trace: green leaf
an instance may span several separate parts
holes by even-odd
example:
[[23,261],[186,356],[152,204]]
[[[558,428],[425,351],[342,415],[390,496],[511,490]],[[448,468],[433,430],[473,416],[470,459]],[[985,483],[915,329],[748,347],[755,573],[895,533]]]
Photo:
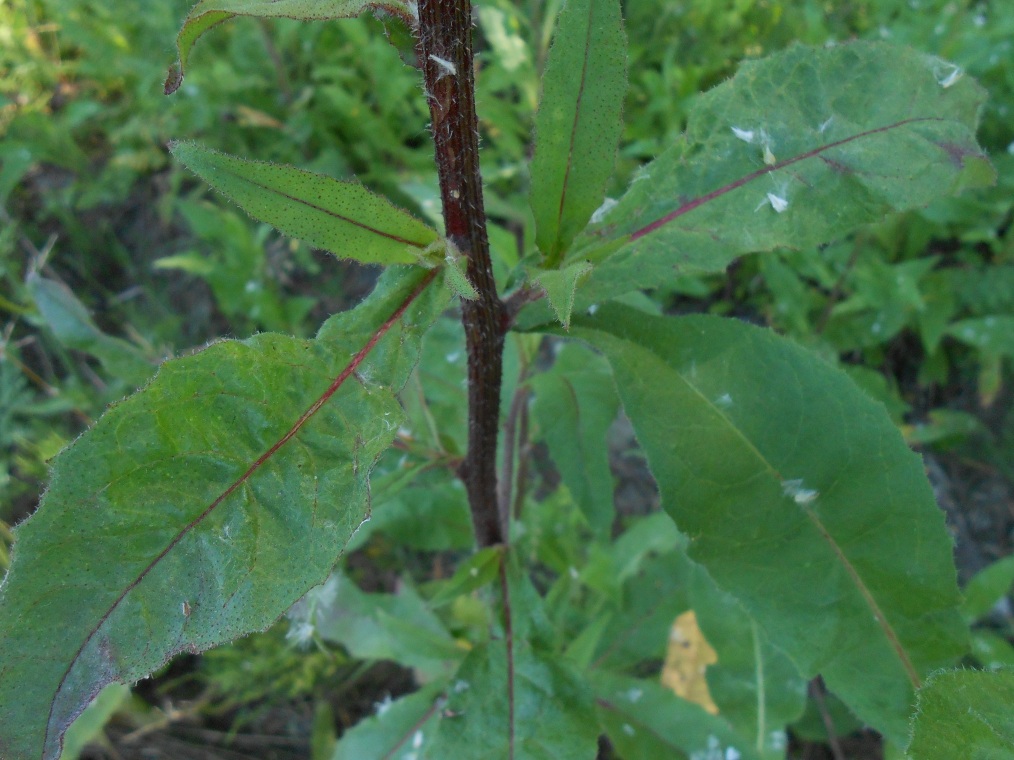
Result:
[[894,210],[919,207],[940,196],[993,182],[994,173],[973,137],[984,92],[968,77],[955,76],[957,68],[934,57],[879,43],[855,42],[816,50],[797,46],[762,60],[744,63],[734,78],[703,95],[692,109],[684,137],[641,172],[624,196],[574,249],[574,257],[604,259],[578,294],[583,305],[634,289],[655,287],[685,273],[722,271],[738,255],[782,247],[804,248],[835,239]]
[[476,647],[463,662],[450,689],[443,719],[433,740],[422,745],[419,757],[434,760],[449,758],[510,758],[514,760],[587,760],[595,756],[598,732],[588,687],[561,659],[536,651],[526,642],[516,638],[513,644],[513,667],[509,667],[505,641],[497,640]]
[[178,160],[257,220],[271,224],[284,233],[345,258],[352,258],[365,263],[390,264],[417,263],[419,258],[409,249],[424,249],[438,239],[439,233],[356,182],[344,182],[287,166],[246,160],[208,149],[191,142],[177,142],[170,145],[170,150]]
[[347,540],[369,513],[368,477],[372,464],[393,439],[402,415],[393,392],[405,381],[416,357],[420,335],[448,302],[447,290],[428,286],[434,275],[416,270],[392,270],[359,309],[331,318],[314,341],[263,333],[244,342],[224,341],[182,359],[166,362],[147,388],[109,409],[97,424],[56,458],[50,487],[38,511],[16,529],[12,566],[0,591],[0,756],[56,759],[65,729],[105,684],[142,679],[180,651],[198,652],[269,625],[311,587],[325,580]]
[[[702,632],[717,654],[719,660],[707,669],[706,676],[710,693],[722,716],[746,742],[759,757],[774,760],[784,758],[787,741],[785,726],[800,717],[805,707],[808,681],[800,676],[789,658],[773,644],[757,624],[734,598],[717,587],[706,571],[700,565],[692,565],[686,575],[690,607],[694,610]],[[689,566],[689,560],[680,557]]]
[[423,745],[430,738],[440,718],[443,699],[441,693],[446,685],[442,681],[425,686],[417,692],[392,702],[377,703],[375,715],[367,718],[342,735],[332,760],[364,760],[368,758],[386,758],[401,757],[396,754],[399,749],[409,752]]
[[660,488],[664,507],[690,539],[688,556],[705,567],[719,586],[736,597],[776,645],[789,655],[806,678],[822,673],[830,687],[865,720],[893,738],[904,737],[914,691],[926,673],[952,662],[967,649],[967,633],[957,612],[958,598],[949,536],[918,457],[909,450],[881,406],[857,389],[844,374],[769,331],[714,317],[658,318],[619,306],[604,306],[593,319],[577,319],[570,332],[601,349],[612,365],[620,396]]
[[458,480],[429,483],[424,475],[420,483],[399,492],[389,499],[377,500],[370,521],[356,537],[349,548],[357,548],[365,542],[359,536],[381,533],[400,545],[424,551],[468,550],[474,546],[474,536],[464,485]]
[[944,758],[968,758],[972,760],[1010,760],[1014,755],[1014,670],[990,671],[950,671],[933,676],[919,693],[918,712],[913,724],[913,737],[907,753],[913,760],[940,760]]
[[166,95],[172,94],[180,87],[185,73],[190,53],[197,39],[205,32],[214,26],[238,15],[268,18],[284,17],[301,20],[314,21],[356,17],[369,7],[381,7],[408,17],[409,13],[407,4],[398,0],[385,0],[381,2],[369,2],[365,0],[201,0],[189,12],[177,37],[178,61],[170,70],[164,89]]
[[615,512],[613,501],[614,484],[605,443],[608,430],[616,418],[619,401],[612,386],[610,369],[605,361],[582,346],[572,344],[563,347],[552,370],[536,377],[531,384],[536,393],[532,411],[548,446],[550,454],[574,500],[594,530],[606,535],[611,528]]
[[961,609],[966,621],[970,623],[987,615],[998,602],[1011,592],[1014,581],[1014,555],[996,561],[976,574],[968,583],[964,590],[964,599]]
[[986,355],[1014,357],[1014,316],[998,315],[957,321],[951,324],[945,332],[963,343],[977,348]]
[[557,19],[557,29],[543,80],[543,93],[536,121],[535,150],[531,165],[531,203],[536,225],[536,244],[545,257],[547,266],[554,267],[602,202],[606,185],[612,174],[617,146],[622,129],[622,108],[626,85],[626,44],[619,3],[615,0],[568,0]]
[[113,715],[130,695],[129,687],[119,684],[109,684],[101,691],[69,728],[66,735],[60,760],[76,760],[87,745],[101,735],[106,724]]
[[570,319],[574,304],[576,290],[582,277],[592,270],[592,265],[586,261],[578,261],[563,268],[540,271],[534,278],[535,283],[542,287],[558,319],[565,329],[569,329]]
[[83,351],[99,359],[110,374],[124,380],[134,386],[142,385],[154,372],[155,367],[146,361],[141,351],[129,343],[102,332],[91,318],[86,308],[65,284],[42,277],[35,273],[30,273],[26,279],[27,288],[37,308],[58,341],[69,348]]
[[459,661],[465,653],[410,585],[403,584],[396,594],[370,594],[363,592],[349,579],[336,574],[328,583],[330,591],[323,603],[317,606],[313,619],[305,622],[313,625],[324,640],[343,645],[353,657],[366,660],[385,659],[394,661],[432,677],[445,674],[449,664]]
[[451,578],[444,581],[439,581],[432,584],[435,590],[429,603],[431,607],[443,606],[457,598],[473,592],[491,583],[497,578],[503,551],[497,547],[490,547],[479,551],[460,564]]
[[606,672],[597,672],[592,679],[599,719],[619,755],[626,760],[655,760],[659,758],[740,758],[744,760],[754,760],[758,756],[735,733],[722,717],[711,715],[698,705],[682,699],[669,690],[654,682],[622,676]]

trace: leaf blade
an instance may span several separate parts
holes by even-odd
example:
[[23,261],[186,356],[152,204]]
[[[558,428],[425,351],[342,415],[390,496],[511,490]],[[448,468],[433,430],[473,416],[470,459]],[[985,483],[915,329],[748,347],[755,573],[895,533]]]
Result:
[[[166,363],[148,388],[113,407],[93,428],[57,458],[52,484],[39,511],[17,529],[13,565],[0,591],[0,641],[6,658],[0,670],[0,746],[7,757],[58,758],[63,731],[105,683],[139,680],[179,651],[199,651],[268,625],[330,570],[341,548],[368,513],[368,468],[395,435],[383,421],[400,410],[392,392],[361,382],[345,383],[353,370],[397,372],[395,382],[404,382],[418,335],[446,302],[446,290],[425,291],[434,274],[394,272],[371,300],[339,318],[346,339],[299,340],[266,333],[244,342],[223,342],[183,359]],[[381,329],[372,319],[385,313]]]
[[411,253],[410,248],[424,249],[439,238],[437,232],[381,197],[355,182],[344,182],[288,166],[245,160],[189,142],[175,142],[169,148],[178,160],[254,218],[272,225],[287,235],[299,238],[342,257],[352,258],[366,263],[393,264],[417,263],[418,258]]
[[739,255],[782,247],[801,248],[827,242],[892,211],[920,206],[961,188],[989,184],[994,175],[974,136],[984,92],[966,77],[944,87],[938,75],[942,60],[879,43],[857,42],[814,51],[798,46],[763,60],[744,64],[733,79],[703,95],[691,113],[685,137],[643,170],[623,197],[575,248],[575,254],[605,256],[584,286],[584,305],[633,289],[656,286],[682,272],[718,272]]
[[[965,651],[967,634],[957,613],[958,600],[949,539],[919,462],[880,407],[852,386],[846,376],[771,333],[730,320],[711,318],[654,318],[620,307],[604,307],[596,318],[577,321],[571,332],[602,350],[612,365],[621,397],[662,493],[664,506],[690,540],[689,556],[704,566],[720,587],[733,594],[807,677],[822,673],[833,690],[850,703],[860,716],[889,735],[904,738],[914,690],[926,672],[949,663]],[[895,535],[910,537],[903,559],[895,561]],[[765,374],[763,391],[743,370],[744,366]]]
[[382,6],[407,14],[407,6],[398,0],[379,3],[362,0],[201,0],[189,12],[177,37],[178,60],[170,70],[164,88],[166,96],[179,89],[185,74],[190,54],[198,38],[211,28],[238,15],[266,18],[289,18],[307,21],[357,17],[370,6]]
[[531,203],[536,225],[536,243],[552,268],[601,203],[610,176],[622,127],[622,109],[626,80],[626,42],[619,5],[615,0],[569,0],[558,17],[556,34],[543,81],[543,95],[536,121],[536,144],[531,166]]

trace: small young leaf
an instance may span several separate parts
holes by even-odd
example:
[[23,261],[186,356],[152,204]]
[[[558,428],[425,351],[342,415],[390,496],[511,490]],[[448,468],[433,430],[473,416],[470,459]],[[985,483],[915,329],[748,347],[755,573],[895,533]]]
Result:
[[424,249],[439,239],[436,231],[356,182],[344,182],[288,166],[246,160],[208,149],[191,142],[177,142],[170,145],[173,156],[257,220],[273,225],[284,233],[345,258],[352,258],[366,263],[389,264],[417,263],[418,257],[411,252],[411,248]]
[[929,679],[918,695],[918,710],[913,723],[913,738],[907,754],[913,760],[941,760],[945,758],[972,758],[984,760],[1007,760],[1014,755],[1014,670],[986,671],[959,671],[942,672]]
[[543,288],[558,319],[565,329],[569,329],[570,319],[574,304],[575,295],[580,279],[592,269],[592,265],[585,261],[578,261],[561,269],[553,269],[540,271],[534,278],[535,282]]
[[837,238],[892,211],[921,206],[938,197],[993,182],[994,173],[974,137],[984,93],[968,76],[947,85],[940,72],[955,68],[933,57],[880,43],[856,42],[818,50],[797,46],[764,59],[743,64],[734,78],[703,95],[691,111],[685,137],[643,170],[615,208],[574,248],[574,257],[606,257],[582,288],[580,304],[591,303],[634,289],[659,286],[681,272],[719,272],[738,255],[782,247],[805,248]]
[[165,363],[147,388],[113,407],[55,460],[52,482],[40,508],[16,529],[12,566],[0,590],[0,751],[4,758],[57,758],[66,728],[106,683],[138,681],[181,651],[198,652],[271,624],[307,590],[325,579],[350,535],[369,513],[368,477],[372,464],[393,439],[402,415],[394,391],[405,381],[415,359],[421,334],[447,303],[447,291],[430,285],[434,274],[414,269],[390,271],[370,298],[357,309],[332,318],[314,341],[263,333],[243,342],[223,341],[191,356]]
[[479,295],[467,276],[465,268],[462,263],[462,259],[450,255],[447,256],[443,267],[447,284],[457,296],[466,300],[474,300],[478,299]]
[[325,20],[356,17],[369,7],[382,7],[409,17],[407,4],[398,0],[385,0],[381,2],[372,2],[368,0],[201,0],[191,9],[177,38],[178,60],[170,70],[164,88],[166,95],[174,93],[182,83],[191,49],[201,35],[214,26],[236,16],[270,17],[275,18],[282,17],[303,20]]
[[967,648],[967,634],[959,615],[951,541],[917,456],[910,451],[882,408],[851,384],[846,375],[777,335],[736,321],[710,317],[660,318],[617,306],[604,306],[593,318],[577,318],[570,333],[600,348],[612,365],[621,400],[647,456],[666,509],[690,540],[688,555],[706,568],[719,587],[733,595],[807,678],[822,673],[831,688],[865,720],[897,740],[904,740],[914,692],[927,672],[954,662]]
[[626,84],[626,44],[619,3],[615,0],[568,0],[557,19],[557,29],[543,81],[543,94],[536,122],[535,150],[531,166],[531,204],[536,224],[536,242],[549,267],[554,267],[602,201],[608,180],[612,174],[617,146],[622,129],[622,107]]

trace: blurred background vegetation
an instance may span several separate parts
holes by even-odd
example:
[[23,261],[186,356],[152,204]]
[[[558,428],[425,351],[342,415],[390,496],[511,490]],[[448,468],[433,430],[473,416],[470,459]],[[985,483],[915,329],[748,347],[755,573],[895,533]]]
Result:
[[[172,98],[161,89],[190,0],[5,0],[0,5],[0,573],[9,564],[10,530],[35,507],[46,476],[46,462],[112,403],[143,383],[162,359],[218,338],[274,329],[309,337],[327,315],[356,301],[370,288],[375,272],[308,249],[230,207],[171,162],[165,145],[185,137],[245,157],[278,161],[361,181],[431,219],[439,213],[437,183],[411,40],[397,22],[368,18],[324,24],[239,19],[215,29],[198,44],[185,83]],[[860,385],[883,402],[910,442],[921,449],[956,535],[963,580],[1010,553],[1014,456],[1011,373],[1014,342],[1014,5],[1007,0],[627,0],[624,5],[631,55],[626,127],[612,196],[620,194],[634,172],[678,136],[696,94],[730,77],[738,63],[798,42],[819,45],[861,37],[904,43],[955,62],[990,91],[979,137],[1000,172],[996,187],[889,220],[820,251],[786,251],[742,260],[722,277],[688,277],[654,297],[666,310],[723,312],[770,325],[846,367]],[[133,732],[153,730],[179,719],[179,700],[202,719],[209,745],[255,721],[258,733],[280,737],[236,757],[327,757],[334,726],[352,723],[375,699],[411,687],[411,678],[319,642],[311,651],[285,642],[286,622],[277,629],[175,666],[123,704]],[[526,167],[540,80],[559,0],[486,0],[477,4],[478,86],[486,191],[495,251],[509,261],[531,250]],[[1011,663],[1009,614],[980,641],[981,657]],[[362,550],[375,568],[404,568],[405,550],[373,540]],[[304,737],[289,748],[285,735]]]

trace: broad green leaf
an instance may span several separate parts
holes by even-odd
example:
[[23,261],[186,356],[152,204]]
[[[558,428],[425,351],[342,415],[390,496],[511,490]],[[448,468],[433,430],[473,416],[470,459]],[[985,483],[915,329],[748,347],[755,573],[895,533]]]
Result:
[[605,443],[608,430],[616,418],[619,402],[612,386],[610,370],[607,363],[582,346],[566,345],[562,349],[552,370],[536,377],[532,384],[536,394],[531,412],[538,423],[549,449],[550,454],[574,500],[594,530],[602,534],[609,533],[614,517],[613,493],[614,484]]
[[396,753],[400,750],[407,754],[424,745],[431,737],[440,719],[443,700],[442,693],[446,685],[442,681],[425,686],[417,692],[397,700],[378,703],[374,715],[365,719],[342,735],[332,760],[365,760],[369,758],[386,758],[403,757]]
[[731,320],[709,317],[658,318],[619,306],[604,306],[595,317],[576,320],[570,333],[600,348],[612,365],[621,400],[647,456],[666,509],[689,539],[688,556],[705,567],[718,585],[734,596],[807,678],[819,674],[865,720],[893,738],[904,738],[914,692],[927,672],[951,663],[967,649],[967,635],[956,608],[959,602],[949,536],[918,457],[909,450],[881,406],[853,386],[846,375],[774,333]]
[[102,332],[91,318],[86,308],[65,284],[31,273],[26,279],[26,285],[38,310],[57,339],[66,347],[86,352],[99,359],[110,374],[135,386],[141,385],[154,373],[155,367],[146,361],[141,351],[129,343]]
[[352,258],[365,263],[390,264],[416,263],[419,259],[410,249],[424,249],[439,238],[437,232],[356,182],[345,182],[287,166],[246,160],[208,149],[191,142],[171,143],[170,149],[178,160],[257,220],[271,224],[284,233],[345,258]]
[[619,755],[626,760],[656,760],[662,758],[702,758],[754,760],[758,757],[750,746],[746,745],[721,716],[711,715],[698,705],[679,698],[674,693],[655,682],[626,677],[606,672],[597,672],[592,679],[599,719]]
[[626,85],[626,47],[619,2],[615,0],[568,0],[557,19],[557,29],[543,80],[543,93],[536,121],[535,150],[531,165],[531,203],[536,225],[536,242],[549,267],[554,267],[603,200],[606,185],[612,174],[617,146],[622,129],[622,108]]
[[626,193],[574,248],[573,257],[605,257],[578,294],[583,305],[634,289],[656,287],[683,273],[720,271],[739,255],[782,247],[804,248],[835,239],[894,210],[919,207],[940,196],[992,182],[994,173],[973,137],[985,92],[953,65],[934,57],[881,43],[855,42],[822,49],[794,48],[742,66],[734,78],[703,95],[691,111],[685,136],[640,173]]
[[271,624],[311,587],[324,581],[350,536],[369,514],[368,476],[373,463],[393,439],[402,415],[393,392],[405,381],[415,360],[420,335],[448,302],[447,290],[430,284],[434,275],[414,269],[392,270],[360,308],[331,318],[314,341],[263,333],[245,341],[222,341],[188,357],[166,362],[146,389],[110,408],[97,424],[55,459],[51,485],[38,511],[16,529],[12,565],[0,593],[0,757],[58,758],[63,732],[104,684],[140,680],[180,651],[198,652]]
[[515,760],[588,760],[595,756],[598,731],[588,686],[561,659],[537,652],[528,642],[514,637],[512,664],[508,666],[507,645],[502,639],[477,646],[462,663],[449,692],[444,716],[434,737],[419,748],[419,759],[444,760],[448,758],[501,758]]
[[249,16],[267,18],[283,17],[301,20],[314,21],[356,17],[371,7],[383,8],[405,16],[409,16],[407,4],[398,0],[385,0],[381,2],[370,2],[366,0],[201,0],[189,12],[177,37],[178,61],[170,70],[164,89],[166,95],[171,94],[179,88],[185,74],[190,53],[197,39],[205,32],[218,24],[237,16]]
[[317,605],[311,620],[299,621],[305,625],[312,625],[324,640],[340,644],[354,657],[367,660],[380,659],[392,660],[432,677],[441,675],[465,654],[426,604],[410,586],[403,584],[396,594],[365,593],[346,577],[336,573],[328,582],[331,591],[324,603]]
[[961,758],[969,760],[1010,760],[1014,755],[1014,669],[988,672],[958,670],[934,675],[919,692],[918,711],[913,723],[913,737],[907,753],[912,760],[940,760],[944,758]]

